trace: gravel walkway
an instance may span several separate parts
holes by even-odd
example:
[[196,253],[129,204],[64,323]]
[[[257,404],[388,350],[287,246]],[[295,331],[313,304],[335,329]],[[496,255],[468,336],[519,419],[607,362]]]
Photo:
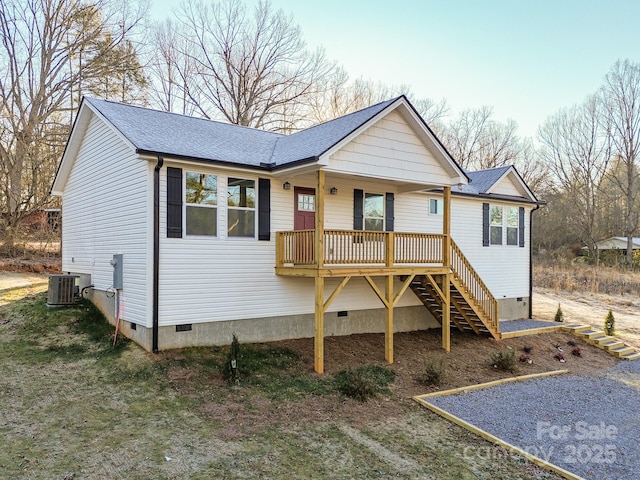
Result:
[[[584,377],[565,375],[517,382],[466,393],[427,399],[431,403],[528,452],[587,479],[610,480],[637,480],[640,475],[640,443],[638,439],[640,428],[640,361],[621,363],[597,376]],[[463,453],[487,461],[496,461],[486,449],[480,451]]]
[[561,326],[562,324],[558,322],[547,321],[530,319],[522,319],[518,320],[501,321],[499,322],[500,332],[510,332],[537,328],[541,328],[553,326]]

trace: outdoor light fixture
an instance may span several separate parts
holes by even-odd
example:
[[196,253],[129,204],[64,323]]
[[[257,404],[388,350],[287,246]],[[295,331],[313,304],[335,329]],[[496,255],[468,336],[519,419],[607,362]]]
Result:
[[289,190],[291,189],[291,185],[287,180],[283,185],[283,189],[285,190]]
[[330,190],[330,194],[332,195],[336,195],[338,193],[338,189],[336,187],[332,187]]

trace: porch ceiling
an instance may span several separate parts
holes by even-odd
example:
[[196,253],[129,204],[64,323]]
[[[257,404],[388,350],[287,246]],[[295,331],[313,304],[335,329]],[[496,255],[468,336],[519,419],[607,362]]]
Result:
[[[404,193],[424,191],[424,192],[435,189],[440,189],[446,186],[453,186],[454,184],[447,185],[435,182],[427,183],[409,182],[392,178],[388,178],[379,176],[369,176],[338,172],[334,172],[325,169],[326,174],[325,181],[327,186],[336,181],[346,181],[357,185],[360,182],[364,181],[369,182],[373,181],[382,182],[395,186],[398,193]],[[315,168],[311,169],[307,166],[305,170],[290,171],[285,175],[278,174],[278,177],[289,179],[294,179],[301,175],[306,175],[320,169],[318,165],[314,165]]]

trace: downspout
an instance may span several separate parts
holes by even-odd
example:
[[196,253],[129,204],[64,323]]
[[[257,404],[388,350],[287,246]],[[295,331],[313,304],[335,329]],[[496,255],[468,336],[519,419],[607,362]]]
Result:
[[158,161],[154,169],[154,207],[153,216],[154,220],[153,245],[153,284],[152,337],[152,349],[153,353],[158,353],[159,313],[159,259],[160,253],[159,249],[160,237],[160,171],[163,165],[163,158],[158,155]]
[[533,287],[533,227],[533,213],[540,208],[540,204],[537,204],[536,207],[531,210],[530,215],[530,226],[529,230],[530,234],[529,245],[529,307],[528,318],[531,319],[533,318],[533,307],[532,303]]

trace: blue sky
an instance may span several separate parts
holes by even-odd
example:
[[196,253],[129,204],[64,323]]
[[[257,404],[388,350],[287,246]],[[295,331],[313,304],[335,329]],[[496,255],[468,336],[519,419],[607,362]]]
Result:
[[[343,65],[353,78],[360,77],[393,85],[408,84],[416,97],[445,98],[454,113],[462,109],[489,105],[494,107],[496,120],[511,118],[517,121],[522,136],[535,136],[538,126],[559,109],[579,102],[599,87],[605,75],[616,60],[628,58],[635,62],[640,61],[640,1],[630,0],[394,0],[272,0],[272,6],[292,15],[301,28],[309,47],[323,46],[329,58]],[[154,17],[161,18],[171,15],[172,0],[151,0]],[[248,6],[256,5],[257,0],[244,0]]]

